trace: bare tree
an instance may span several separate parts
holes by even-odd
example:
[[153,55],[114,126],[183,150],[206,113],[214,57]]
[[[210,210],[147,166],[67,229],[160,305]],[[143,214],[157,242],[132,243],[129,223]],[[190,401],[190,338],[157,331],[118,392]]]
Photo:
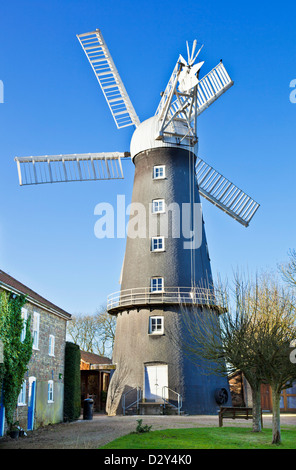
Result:
[[291,387],[294,380],[296,380],[296,368],[294,363],[290,359],[290,346],[292,342],[296,337],[296,320],[295,299],[290,289],[281,286],[276,277],[264,274],[261,278],[257,287],[258,293],[256,301],[257,314],[255,324],[256,328],[255,335],[255,340],[252,345],[263,382],[270,385],[272,393],[272,399],[273,417],[272,424],[273,434],[272,443],[277,444],[281,442],[280,414],[280,400],[282,391],[286,388]]
[[112,356],[112,353],[114,345],[116,325],[116,316],[108,314],[105,306],[98,309],[95,315],[96,321],[96,328],[97,334],[95,340],[95,347],[99,354],[105,356]]
[[122,398],[122,395],[126,387],[126,381],[129,374],[129,370],[127,365],[123,358],[120,358],[118,362],[120,366],[113,374],[109,385],[106,406],[106,410],[109,416],[115,416],[120,406],[120,402]]
[[260,391],[262,381],[251,345],[254,337],[255,327],[253,319],[254,313],[251,307],[251,291],[250,283],[242,282],[238,276],[234,279],[234,286],[231,290],[228,285],[218,280],[215,290],[215,308],[212,302],[207,303],[201,308],[191,308],[181,305],[181,323],[186,333],[180,337],[186,338],[181,347],[193,362],[198,362],[199,357],[206,361],[207,373],[225,376],[238,369],[242,370],[252,389],[253,409],[253,432],[261,432],[261,395]]
[[288,251],[289,260],[287,263],[283,263],[279,266],[279,270],[281,273],[284,280],[290,287],[295,288],[296,288],[296,249],[292,249]]
[[67,334],[71,341],[79,345],[82,350],[89,352],[95,353],[101,356],[111,357],[114,343],[116,323],[116,317],[109,315],[104,305],[97,310],[95,314],[89,315],[74,315],[71,322],[68,322],[67,330]]
[[182,322],[187,331],[186,342],[183,347],[192,359],[201,357],[208,362],[208,372],[225,375],[232,371],[239,369],[243,372],[252,389],[253,407],[253,431],[261,431],[261,383],[269,383],[272,389],[273,411],[273,443],[279,443],[281,439],[280,428],[280,397],[282,390],[290,386],[292,381],[296,379],[296,369],[290,358],[290,344],[296,336],[295,321],[296,317],[294,297],[289,289],[284,289],[273,275],[265,273],[253,281],[249,280],[245,281],[237,274],[234,279],[234,286],[231,291],[220,286],[216,291],[216,303],[222,306],[222,312],[219,317],[217,311],[210,305],[204,310],[198,309],[194,311],[182,307]]

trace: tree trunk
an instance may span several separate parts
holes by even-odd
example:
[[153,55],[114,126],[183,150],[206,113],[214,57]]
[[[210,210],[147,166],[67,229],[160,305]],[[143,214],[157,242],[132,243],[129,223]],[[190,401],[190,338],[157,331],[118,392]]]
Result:
[[278,390],[276,386],[271,386],[272,392],[272,405],[273,409],[272,414],[272,444],[280,444],[281,442],[281,438],[280,417],[280,400],[281,392],[279,391]]
[[253,412],[253,426],[252,428],[253,432],[261,432],[261,427],[262,429],[261,422],[261,393],[260,384],[257,388],[252,388],[252,392]]

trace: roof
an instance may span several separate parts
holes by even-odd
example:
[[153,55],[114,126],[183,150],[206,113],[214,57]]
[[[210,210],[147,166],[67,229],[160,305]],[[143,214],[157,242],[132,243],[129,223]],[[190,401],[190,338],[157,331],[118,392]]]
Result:
[[28,301],[34,301],[44,307],[48,310],[50,310],[54,313],[59,314],[69,319],[72,318],[70,314],[49,301],[35,292],[31,289],[15,279],[13,277],[1,270],[0,271],[0,286],[9,290],[17,294],[23,294],[27,296]]
[[81,349],[81,360],[87,363],[92,364],[112,364],[112,360],[109,358],[92,353],[83,351]]

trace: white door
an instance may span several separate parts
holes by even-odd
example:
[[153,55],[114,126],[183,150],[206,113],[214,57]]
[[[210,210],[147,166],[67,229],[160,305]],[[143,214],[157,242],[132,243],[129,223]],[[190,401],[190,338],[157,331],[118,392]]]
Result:
[[145,399],[149,401],[155,401],[157,402],[162,401],[163,396],[167,399],[168,393],[168,388],[162,388],[168,386],[168,365],[152,365],[150,366],[145,366]]

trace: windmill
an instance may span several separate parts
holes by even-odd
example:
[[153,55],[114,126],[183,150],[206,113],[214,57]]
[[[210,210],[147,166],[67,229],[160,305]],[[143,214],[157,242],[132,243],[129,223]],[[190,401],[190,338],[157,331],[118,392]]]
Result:
[[[116,412],[126,412],[135,408],[144,413],[154,412],[160,404],[175,409],[180,413],[181,406],[189,413],[215,413],[221,396],[227,401],[227,381],[220,377],[203,375],[204,363],[194,367],[184,355],[184,351],[173,346],[167,333],[170,328],[177,331],[180,314],[180,303],[202,311],[208,308],[216,308],[212,282],[212,276],[203,220],[199,222],[200,242],[197,248],[184,249],[184,235],[174,236],[172,232],[163,234],[161,221],[168,215],[170,204],[177,204],[179,208],[189,203],[191,229],[194,221],[194,206],[200,204],[200,195],[243,225],[247,227],[258,208],[258,203],[198,156],[197,117],[234,84],[221,62],[200,80],[199,75],[203,62],[195,62],[202,49],[197,50],[197,41],[193,42],[191,50],[187,42],[187,61],[180,55],[154,115],[145,121],[140,122],[120,77],[101,32],[97,30],[77,36],[98,81],[118,129],[135,125],[129,152],[117,152],[28,157],[16,157],[20,185],[28,185],[61,182],[98,180],[123,178],[122,162],[131,159],[135,166],[132,202],[141,203],[154,221],[154,230],[143,237],[127,237],[125,256],[121,276],[121,290],[109,296],[107,306],[109,313],[117,316],[117,324],[113,358],[116,368],[110,386],[108,399]],[[116,400],[110,397],[112,393],[117,396]]]

